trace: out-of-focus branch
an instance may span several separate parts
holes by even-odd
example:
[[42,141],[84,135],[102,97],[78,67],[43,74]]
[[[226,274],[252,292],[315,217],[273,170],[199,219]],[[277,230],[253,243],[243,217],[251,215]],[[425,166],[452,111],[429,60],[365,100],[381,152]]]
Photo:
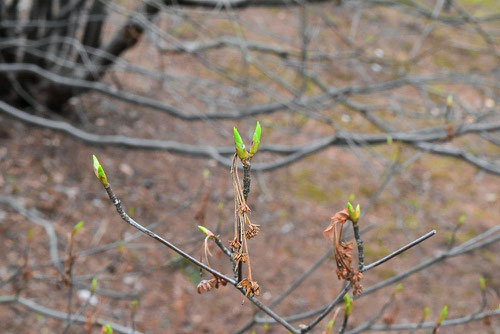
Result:
[[[366,328],[361,331],[356,328],[352,330],[347,332],[347,334],[354,334],[366,331],[404,331],[418,329],[434,328],[437,324],[434,322],[424,322],[422,323],[396,324],[388,325],[372,325]],[[447,326],[456,326],[465,324],[471,322],[481,320],[485,318],[492,317],[500,315],[500,309],[479,313],[473,314],[467,316],[451,319],[445,320],[441,323],[440,327]]]
[[15,210],[20,214],[25,217],[29,220],[37,225],[42,226],[45,230],[47,234],[49,242],[49,251],[51,260],[59,271],[63,270],[62,269],[61,262],[59,258],[58,251],[58,239],[53,226],[53,223],[42,218],[40,216],[36,210],[32,209],[28,209],[23,206],[20,202],[13,198],[6,196],[0,196],[0,203],[8,205]]
[[[230,167],[230,161],[222,156],[233,153],[234,148],[230,146],[224,147],[219,147],[185,144],[173,141],[166,141],[150,139],[133,138],[119,135],[99,135],[90,133],[77,128],[66,122],[50,120],[24,112],[0,100],[0,111],[12,117],[32,125],[38,126],[65,133],[88,144],[99,146],[114,146],[127,148],[153,150],[164,150],[173,153],[197,157],[213,158],[222,165]],[[386,144],[388,136],[403,143],[420,145],[424,145],[426,141],[439,141],[448,139],[448,133],[444,127],[434,127],[406,133],[399,132],[384,134],[361,134],[341,133],[306,144],[300,145],[262,145],[258,150],[281,154],[289,154],[286,157],[273,162],[263,163],[253,165],[253,169],[257,171],[271,170],[288,165],[314,153],[318,152],[330,146],[345,146],[351,143],[359,143],[365,145],[373,145]],[[491,122],[489,123],[478,123],[466,124],[456,133],[455,137],[475,132],[496,131],[500,129],[500,122]],[[500,165],[477,158],[470,154],[457,154],[456,157],[467,157],[467,161],[491,173],[500,175]],[[450,155],[450,149],[438,146],[428,149],[432,153]]]
[[[177,118],[187,121],[237,119],[276,112],[288,109],[291,104],[301,107],[323,103],[333,98],[358,94],[369,94],[381,91],[389,90],[408,85],[418,85],[438,81],[442,82],[471,83],[483,82],[485,78],[476,78],[473,73],[466,75],[454,73],[429,75],[425,76],[403,77],[397,79],[361,85],[346,86],[338,88],[329,88],[327,92],[311,97],[304,97],[298,100],[293,100],[285,102],[274,102],[266,104],[251,106],[232,111],[213,113],[187,114],[176,108],[160,101],[118,89],[104,83],[64,76],[46,70],[34,64],[20,63],[13,63],[9,64],[0,64],[0,73],[28,73],[37,75],[55,84],[68,87],[77,91],[84,91],[91,90],[126,102],[159,110]],[[490,84],[496,86],[495,82]]]
[[[41,305],[36,303],[29,299],[24,298],[19,296],[0,296],[0,304],[17,304],[22,306],[29,310],[41,315],[63,321],[66,321],[68,317],[67,313],[55,310]],[[119,333],[128,334],[141,334],[141,332],[125,326],[112,322],[106,320],[101,318],[93,319],[92,325],[95,327],[101,327],[107,324],[110,325],[113,330]],[[87,319],[85,316],[77,315],[71,315],[71,321],[75,323],[83,324],[87,324]]]

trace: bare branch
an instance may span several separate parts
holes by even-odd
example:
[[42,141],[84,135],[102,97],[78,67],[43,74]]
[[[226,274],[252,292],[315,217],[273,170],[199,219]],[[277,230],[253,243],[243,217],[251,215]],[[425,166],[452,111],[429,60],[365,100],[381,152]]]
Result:
[[[50,120],[37,116],[31,115],[0,101],[0,111],[26,123],[47,128],[65,133],[88,144],[99,146],[116,146],[136,149],[159,150],[196,157],[212,158],[224,166],[230,166],[230,161],[222,156],[233,153],[233,146],[217,147],[185,144],[173,141],[133,138],[116,135],[99,135],[86,132],[77,128],[66,122]],[[275,162],[263,163],[253,165],[253,169],[257,171],[264,171],[276,169],[297,161],[307,156],[320,151],[330,146],[345,146],[352,142],[368,145],[386,144],[388,134],[395,140],[410,144],[424,145],[423,141],[438,141],[448,139],[448,132],[442,127],[430,128],[408,133],[400,132],[385,134],[356,134],[342,133],[321,139],[305,145],[262,145],[260,151],[290,155]],[[492,122],[490,123],[480,123],[466,124],[456,133],[455,137],[475,132],[496,131],[500,128],[500,122]],[[473,161],[481,168],[493,174],[500,174],[500,165],[490,163],[480,162],[466,154],[469,162]],[[434,153],[450,155],[448,149],[437,147],[429,150]]]
[[[59,311],[40,305],[36,303],[31,300],[18,296],[0,296],[0,304],[18,304],[24,307],[29,310],[41,315],[63,321],[67,321],[68,315],[69,314]],[[111,326],[113,330],[119,333],[128,334],[141,334],[141,332],[125,326],[112,322],[106,320],[101,318],[93,319],[92,325],[95,327],[101,327],[107,324]],[[84,324],[87,322],[87,318],[85,316],[77,315],[71,315],[71,321],[75,323]]]
[[[436,322],[425,322],[421,323],[400,324],[384,325],[373,325],[369,327],[363,329],[363,331],[401,331],[418,329],[433,328],[436,326]],[[440,327],[447,326],[456,326],[465,324],[474,321],[482,320],[482,319],[490,317],[499,316],[500,314],[500,309],[495,309],[497,310],[488,311],[476,314],[472,314],[467,316],[451,319],[445,320],[441,323]],[[356,329],[347,332],[347,334],[353,334],[363,332]]]

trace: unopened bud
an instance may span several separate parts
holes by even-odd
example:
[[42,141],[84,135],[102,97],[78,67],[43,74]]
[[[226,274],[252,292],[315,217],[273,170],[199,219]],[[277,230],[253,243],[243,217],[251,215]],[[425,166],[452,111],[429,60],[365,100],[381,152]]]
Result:
[[331,319],[327,324],[326,329],[327,329],[327,333],[330,333],[332,328],[333,328],[334,320],[335,319]]
[[424,320],[427,319],[430,312],[430,308],[429,307],[425,307],[424,310],[423,314],[423,318]]
[[256,127],[253,135],[253,139],[251,147],[249,153],[253,155],[257,153],[260,143],[261,133],[261,129],[260,122],[257,121]]
[[358,220],[360,216],[360,205],[358,204],[355,210],[350,202],[348,202],[347,205],[349,216],[349,217],[353,223],[357,223]]
[[103,169],[95,155],[93,155],[93,166],[94,172],[96,176],[104,187],[106,187],[109,185],[107,179],[107,177]]
[[442,325],[440,324],[446,319],[448,312],[448,306],[445,305],[442,310],[438,321],[438,325]]
[[451,107],[453,103],[453,97],[451,94],[447,96],[446,105],[449,107]]
[[233,128],[234,140],[236,152],[238,156],[242,161],[246,159],[247,159],[248,155],[244,144],[240,135],[236,127]]
[[111,326],[108,324],[104,325],[103,325],[101,329],[101,333],[104,334],[113,334],[113,330]]
[[345,308],[345,315],[348,316],[349,316],[352,310],[352,306],[353,302],[352,298],[348,295],[350,294],[345,294],[344,298]]
[[75,226],[72,231],[72,235],[76,235],[82,227],[83,227],[84,223],[83,221],[79,221]]
[[206,236],[211,237],[215,236],[214,235],[211,231],[204,227],[205,226],[198,225],[199,230],[203,232]]
[[27,233],[27,238],[28,242],[31,242],[33,240],[34,234],[34,228],[30,228]]
[[93,278],[91,282],[91,292],[94,293],[97,287],[97,278]]
[[464,214],[462,214],[459,218],[459,225],[463,225],[465,223],[466,219],[466,215]]
[[486,287],[486,283],[485,278],[481,276],[479,279],[479,285],[481,290],[484,291],[485,291]]
[[135,298],[132,302],[132,311],[135,312],[136,312],[136,311],[138,307],[138,300],[136,299]]

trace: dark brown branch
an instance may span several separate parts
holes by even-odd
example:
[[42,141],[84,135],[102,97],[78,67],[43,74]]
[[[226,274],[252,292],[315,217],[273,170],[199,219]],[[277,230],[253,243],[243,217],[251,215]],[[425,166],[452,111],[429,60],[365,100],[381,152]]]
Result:
[[[430,328],[434,328],[436,324],[435,322],[425,322],[421,323],[400,324],[384,325],[373,325],[363,330],[366,331],[405,331],[409,330],[423,328],[421,329]],[[497,310],[488,311],[480,313],[452,319],[445,320],[441,323],[440,327],[449,326],[456,326],[465,324],[469,322],[476,321],[486,318],[500,315],[500,309],[495,309]],[[359,333],[360,332],[354,329],[346,333],[351,334]]]
[[[150,20],[158,14],[160,10],[160,6],[151,1],[145,1],[137,7],[122,26],[106,44],[102,47],[101,54],[112,55],[118,57],[137,43],[144,32],[144,26],[140,20],[141,17],[147,20]],[[109,57],[98,54],[94,58],[94,64],[98,69],[96,77],[92,72],[79,78],[92,81],[102,77],[109,66],[115,64]]]
[[[173,244],[154,233],[132,219],[125,211],[113,191],[109,184],[104,187],[111,201],[115,206],[117,211],[122,219],[123,220],[145,234],[154,239],[173,250],[178,254],[199,267],[209,272],[215,276],[223,279],[234,286],[237,287],[238,282],[222,274],[188,254]],[[296,329],[285,320],[272,311],[271,309],[259,302],[256,298],[246,295],[246,292],[244,288],[237,288],[243,294],[264,312],[293,333],[299,333]]]
[[[82,79],[58,75],[33,64],[21,63],[13,63],[11,64],[0,64],[0,72],[14,72],[34,74],[43,78],[54,84],[67,87],[77,92],[82,92],[90,90],[134,104],[159,110],[177,118],[187,121],[198,121],[232,119],[237,119],[286,110],[293,106],[302,108],[322,103],[334,98],[357,94],[369,94],[405,86],[428,83],[439,81],[446,81],[467,83],[475,81],[473,72],[469,77],[457,73],[422,76],[406,77],[363,85],[355,85],[329,89],[325,93],[310,97],[305,97],[284,102],[274,102],[266,104],[252,106],[226,112],[209,113],[187,114],[176,108],[160,101],[117,89],[101,82],[93,82],[90,78]],[[107,63],[111,63],[110,53],[106,51],[105,55],[98,55],[94,56],[107,59]]]
[[[113,146],[136,149],[159,150],[196,157],[212,158],[224,166],[230,166],[230,161],[222,156],[234,153],[234,147],[230,146],[224,147],[217,147],[185,144],[173,141],[166,141],[150,139],[134,138],[117,135],[100,135],[89,133],[77,128],[66,122],[50,120],[24,112],[0,100],[0,111],[8,115],[31,125],[38,126],[65,133],[88,144],[99,146]],[[407,133],[399,132],[387,134],[357,134],[343,133],[328,137],[303,145],[289,145],[263,144],[258,150],[262,152],[269,152],[290,155],[274,162],[264,163],[253,165],[253,169],[259,171],[273,170],[290,164],[300,160],[305,157],[320,151],[330,146],[345,146],[352,142],[367,145],[377,145],[386,144],[388,135],[399,142],[424,146],[420,147],[436,154],[451,155],[450,148],[429,147],[424,141],[435,141],[444,140],[449,136],[443,127],[436,128],[429,128]],[[500,129],[500,122],[491,122],[489,123],[476,123],[464,125],[460,131],[455,134],[456,137],[470,133],[488,131],[496,131]],[[490,173],[500,175],[500,165],[491,163],[477,163],[476,166]],[[466,154],[469,163],[475,161],[472,155]]]
[[[82,44],[89,47],[96,48],[100,46],[101,42],[101,33],[103,25],[106,19],[107,15],[106,7],[104,2],[100,0],[94,0],[89,10],[88,17],[84,31],[82,39]],[[98,17],[98,20],[93,19],[94,17]]]
[[[21,297],[17,296],[0,296],[0,304],[12,304],[16,303],[20,305],[29,310],[41,315],[63,321],[67,321],[66,320],[68,316],[66,313],[59,311],[40,305],[36,303],[31,300]],[[116,333],[131,334],[142,334],[138,331],[133,332],[132,328],[126,327],[116,323],[111,322],[101,318],[94,318],[92,325],[95,327],[101,327],[107,324],[111,326]],[[87,318],[84,316],[71,315],[71,322],[82,324],[86,324]]]

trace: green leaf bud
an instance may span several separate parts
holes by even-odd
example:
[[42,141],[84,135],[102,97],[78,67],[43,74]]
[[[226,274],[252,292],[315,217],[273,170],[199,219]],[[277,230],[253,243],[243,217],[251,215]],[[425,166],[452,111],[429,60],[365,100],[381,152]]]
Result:
[[349,316],[352,310],[352,306],[353,302],[352,298],[348,295],[350,294],[345,294],[344,298],[345,308],[345,315],[348,316]]
[[347,205],[349,216],[349,217],[353,223],[356,223],[359,218],[360,214],[360,208],[359,203],[357,206],[355,211],[350,201],[349,203],[348,201]]
[[243,160],[247,159],[248,155],[241,137],[236,127],[234,127],[233,130],[234,136],[234,140],[236,152],[238,156],[241,160]]
[[27,233],[27,241],[30,242],[33,240],[34,234],[34,228],[30,228]]
[[459,225],[463,225],[465,223],[466,219],[466,215],[464,214],[462,214],[459,218]]
[[138,300],[136,299],[135,298],[132,302],[132,311],[135,312],[137,310],[138,306]]
[[261,128],[260,123],[258,120],[256,126],[253,136],[253,139],[251,147],[249,153],[253,155],[257,153],[260,144],[261,134]]
[[93,155],[93,166],[94,172],[96,176],[104,187],[106,187],[109,185],[107,179],[107,177],[103,169],[95,155]]
[[448,312],[448,306],[445,305],[442,310],[438,321],[438,325],[442,325],[440,324],[446,319]]
[[83,227],[84,223],[83,221],[79,221],[75,226],[72,231],[72,235],[76,235],[82,227]]
[[205,226],[198,225],[199,230],[205,234],[205,235],[209,237],[213,237],[214,235],[211,231],[204,227]]
[[424,310],[423,314],[423,318],[424,320],[427,319],[430,312],[430,308],[429,307],[425,307]]
[[105,324],[107,325],[102,326],[101,333],[106,334],[113,334],[113,330],[111,326],[109,324]]
[[484,291],[485,291],[486,287],[486,283],[485,278],[481,276],[479,279],[479,285],[481,290]]
[[448,107],[452,106],[453,102],[453,95],[449,94],[447,97],[446,104]]
[[91,292],[94,293],[97,287],[97,282],[98,282],[97,278],[94,277],[91,282]]

